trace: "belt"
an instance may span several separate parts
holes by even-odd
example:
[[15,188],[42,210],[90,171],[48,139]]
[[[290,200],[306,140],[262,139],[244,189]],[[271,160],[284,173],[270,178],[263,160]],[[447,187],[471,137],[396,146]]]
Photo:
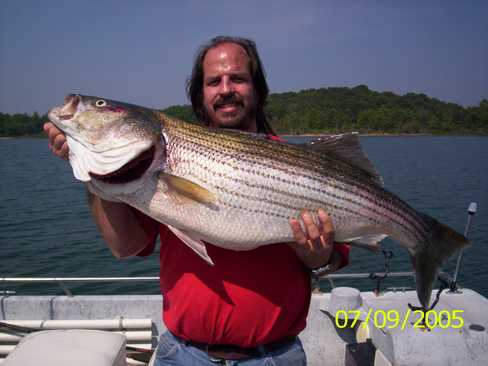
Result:
[[240,360],[252,358],[260,356],[266,353],[274,351],[296,341],[296,336],[289,336],[273,342],[253,348],[244,348],[232,345],[220,345],[216,344],[214,345],[189,341],[183,341],[187,345],[192,346],[206,352],[208,356],[214,359],[231,360]]

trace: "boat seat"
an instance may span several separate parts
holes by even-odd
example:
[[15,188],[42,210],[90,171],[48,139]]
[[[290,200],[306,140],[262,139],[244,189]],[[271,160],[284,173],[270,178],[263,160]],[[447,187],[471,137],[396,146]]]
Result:
[[68,365],[73,366],[126,366],[126,352],[125,348],[126,342],[124,335],[105,331],[91,330],[67,329],[69,330],[50,330],[37,332],[27,335],[8,356],[2,364],[2,366],[64,366]]

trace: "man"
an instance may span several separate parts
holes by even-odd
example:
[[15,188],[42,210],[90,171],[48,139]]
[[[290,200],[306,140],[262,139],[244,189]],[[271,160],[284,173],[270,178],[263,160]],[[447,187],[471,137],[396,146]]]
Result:
[[[164,226],[125,204],[105,201],[90,194],[90,207],[102,235],[115,256],[148,255],[153,252],[157,234],[161,237],[160,260],[161,289],[164,297],[163,308],[163,319],[169,331],[161,336],[157,352],[156,365],[176,364],[183,365],[213,365],[217,362],[225,363],[231,360],[247,365],[265,365],[271,357],[275,365],[303,365],[307,361],[297,334],[304,329],[310,301],[310,270],[329,264],[329,272],[347,263],[348,248],[333,242],[333,226],[325,210],[318,210],[319,225],[315,223],[310,212],[305,210],[300,214],[305,232],[297,219],[289,219],[296,243],[269,245],[245,252],[226,250],[207,243],[207,251],[216,264],[211,267],[197,256]],[[264,72],[254,43],[246,38],[217,37],[201,49],[197,56],[187,90],[195,113],[201,122],[215,128],[231,128],[245,131],[272,134],[272,130],[266,120],[263,110],[268,93]],[[63,134],[51,124],[46,122],[44,129],[49,136],[50,146],[56,155],[66,157],[68,151]]]

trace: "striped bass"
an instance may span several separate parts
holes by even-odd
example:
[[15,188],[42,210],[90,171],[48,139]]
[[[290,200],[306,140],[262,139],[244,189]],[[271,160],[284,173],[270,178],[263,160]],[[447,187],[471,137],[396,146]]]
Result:
[[432,289],[440,265],[454,253],[469,243],[465,237],[427,215],[418,212],[395,195],[384,189],[381,179],[360,148],[357,134],[345,134],[323,139],[308,146],[296,146],[268,140],[257,135],[233,130],[213,129],[177,120],[155,110],[101,98],[71,94],[65,98],[65,104],[50,110],[49,119],[65,133],[70,151],[69,158],[75,177],[86,184],[90,191],[104,199],[127,203],[167,226],[200,256],[212,265],[203,242],[234,250],[249,250],[267,244],[292,242],[294,238],[289,223],[290,217],[297,217],[302,209],[325,208],[333,222],[336,241],[377,249],[378,242],[388,236],[406,248],[412,258],[419,301],[426,311],[429,307]]

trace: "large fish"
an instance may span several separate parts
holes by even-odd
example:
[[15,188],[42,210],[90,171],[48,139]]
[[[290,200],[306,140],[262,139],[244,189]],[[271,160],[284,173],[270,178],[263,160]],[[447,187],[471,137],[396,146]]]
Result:
[[296,217],[303,208],[314,210],[322,207],[330,214],[334,225],[336,241],[374,247],[387,235],[398,242],[410,252],[415,272],[418,298],[424,309],[429,307],[432,289],[439,266],[457,250],[468,244],[465,237],[432,218],[416,211],[401,199],[384,189],[380,177],[362,152],[356,134],[346,134],[323,139],[307,147],[273,142],[253,134],[229,130],[207,128],[173,119],[158,111],[97,97],[68,95],[63,106],[53,108],[49,113],[50,120],[65,133],[70,151],[69,160],[76,178],[86,183],[91,192],[105,199],[124,202],[165,224],[200,256],[211,264],[204,242],[235,250],[249,250],[262,245],[294,241],[288,218]]

